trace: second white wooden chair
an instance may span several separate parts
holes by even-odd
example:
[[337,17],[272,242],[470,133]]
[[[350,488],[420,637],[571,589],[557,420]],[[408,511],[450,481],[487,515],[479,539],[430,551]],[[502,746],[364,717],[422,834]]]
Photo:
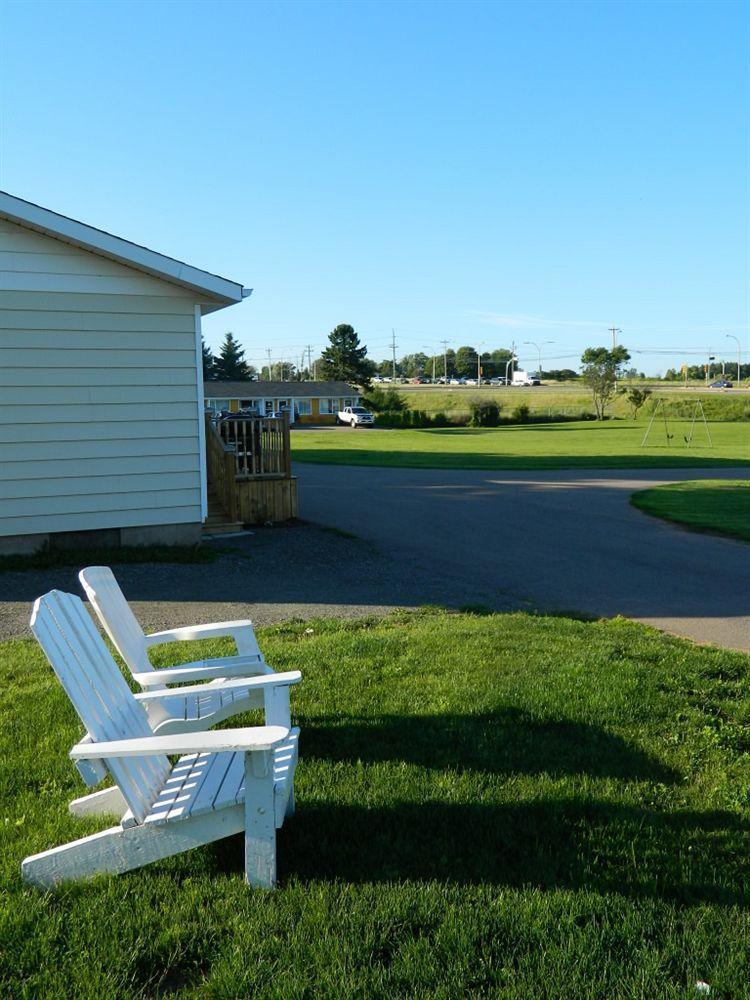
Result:
[[[91,566],[80,571],[79,580],[100,622],[135,680],[145,692],[164,692],[170,684],[201,682],[207,683],[174,689],[168,697],[162,694],[143,703],[152,729],[159,734],[205,730],[237,714],[265,706],[263,694],[256,687],[239,685],[226,687],[226,679],[274,674],[259,648],[251,621],[242,620],[182,627],[146,635],[132,611],[111,569],[104,566]],[[189,662],[160,670],[153,669],[147,651],[156,645],[180,641],[209,639],[230,636],[238,649],[235,655]],[[83,779],[92,787],[104,778],[105,772],[102,763],[95,760],[80,760],[77,765]],[[266,713],[265,722],[290,727],[290,716],[287,686],[281,685],[277,701],[277,715],[272,721]]]

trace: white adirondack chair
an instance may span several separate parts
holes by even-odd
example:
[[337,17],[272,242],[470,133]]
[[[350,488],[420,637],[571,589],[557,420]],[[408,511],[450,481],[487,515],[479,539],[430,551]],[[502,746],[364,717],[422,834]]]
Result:
[[[234,730],[154,735],[143,706],[145,698],[160,697],[162,693],[132,694],[79,597],[54,590],[35,601],[30,626],[91,737],[70,751],[72,760],[102,759],[116,783],[115,791],[127,808],[118,826],[24,859],[21,870],[25,881],[44,887],[105,872],[123,872],[244,830],[246,879],[253,886],[273,887],[276,867],[275,830],[282,825],[290,801],[297,756],[298,730],[275,724]],[[244,684],[265,693],[267,718],[273,719],[279,690],[301,680],[299,672],[224,681],[228,690]],[[99,800],[91,812],[111,812],[107,789],[88,798]],[[182,755],[172,766],[167,755]]]
[[[137,683],[145,690],[163,692],[167,685],[196,681],[208,681],[204,685],[177,689],[168,697],[164,695],[144,701],[149,723],[157,734],[207,729],[235,715],[264,705],[262,692],[252,686],[227,687],[223,682],[229,678],[274,674],[261,652],[251,622],[243,620],[183,627],[146,635],[134,615],[111,569],[103,566],[91,566],[80,571],[79,580],[100,622]],[[156,671],[148,659],[148,648],[168,642],[213,638],[230,635],[237,647],[236,655],[191,662]],[[103,779],[105,773],[100,761],[78,761],[78,769],[85,782],[93,787]],[[289,706],[287,702],[286,712],[273,721],[281,725],[290,726]],[[285,693],[288,701],[288,687],[284,687],[279,696],[279,711]]]

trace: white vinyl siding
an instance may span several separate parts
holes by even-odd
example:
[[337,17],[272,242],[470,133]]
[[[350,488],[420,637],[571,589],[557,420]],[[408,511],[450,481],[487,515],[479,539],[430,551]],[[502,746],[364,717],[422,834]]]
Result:
[[119,527],[201,522],[201,500],[195,324],[195,293],[16,225],[0,221],[0,536]]

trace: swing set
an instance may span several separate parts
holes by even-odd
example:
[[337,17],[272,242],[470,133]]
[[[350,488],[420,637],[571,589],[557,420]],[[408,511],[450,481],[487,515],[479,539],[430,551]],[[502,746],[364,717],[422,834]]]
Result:
[[[705,431],[707,443],[706,447],[713,448],[712,440],[702,402],[696,400],[693,405],[689,434],[683,435],[684,446],[689,449],[692,445],[697,422],[699,427],[701,422]],[[664,398],[658,398],[656,402],[646,431],[640,447],[646,447],[648,440],[657,417],[661,415],[663,422],[667,446],[670,447],[675,435],[674,431],[670,433],[670,425]],[[660,443],[656,442],[650,446],[659,447]]]

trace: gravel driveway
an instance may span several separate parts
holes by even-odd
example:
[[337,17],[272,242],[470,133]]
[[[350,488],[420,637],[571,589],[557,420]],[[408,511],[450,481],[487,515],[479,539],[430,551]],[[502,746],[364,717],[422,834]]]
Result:
[[[262,529],[240,538],[213,543],[222,553],[210,564],[143,564],[112,567],[139,620],[148,630],[248,617],[260,626],[293,618],[305,619],[321,616],[356,617],[385,614],[395,608],[434,604],[453,606],[479,604],[503,610],[518,606],[495,586],[462,581],[458,587],[452,579],[436,575],[429,559],[404,558],[396,551],[301,521],[292,525]],[[0,639],[29,636],[28,622],[34,598],[55,587],[82,595],[76,568],[18,572],[0,572]]]

